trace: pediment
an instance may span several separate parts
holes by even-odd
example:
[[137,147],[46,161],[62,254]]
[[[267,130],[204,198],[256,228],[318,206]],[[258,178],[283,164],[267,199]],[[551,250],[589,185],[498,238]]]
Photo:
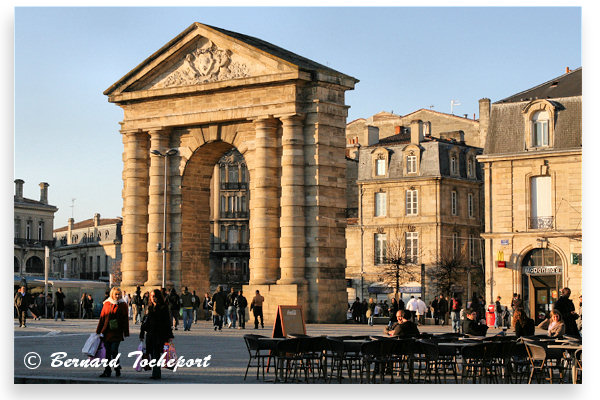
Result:
[[152,93],[207,84],[261,77],[282,77],[288,74],[299,74],[300,68],[290,61],[268,52],[241,39],[247,38],[237,34],[241,37],[230,36],[225,32],[203,24],[195,23],[148,58],[105,91],[104,95],[117,96],[124,93],[151,91]]

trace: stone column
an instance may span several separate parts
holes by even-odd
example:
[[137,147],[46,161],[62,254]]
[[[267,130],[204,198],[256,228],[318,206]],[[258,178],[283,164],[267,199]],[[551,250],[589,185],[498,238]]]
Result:
[[254,121],[256,133],[255,142],[255,162],[254,176],[250,179],[254,180],[254,191],[251,196],[250,207],[250,285],[257,285],[274,284],[279,277],[279,210],[277,140],[277,121],[271,118],[261,118]]
[[[147,278],[147,251],[146,244],[147,240],[148,208],[148,171],[147,166],[149,154],[149,143],[147,134],[138,130],[122,132],[124,147],[123,160],[124,164],[123,173],[123,214],[122,237],[123,242],[121,247],[122,259],[121,263],[122,277],[121,285],[125,287],[143,285]],[[70,234],[68,240],[70,241]]]
[[289,115],[281,118],[282,124],[281,189],[281,209],[280,226],[281,232],[280,243],[281,255],[280,259],[281,277],[277,284],[305,284],[305,249],[306,245],[305,232],[305,215],[304,210],[305,200],[304,177],[304,143],[302,115]]
[[[148,279],[145,286],[156,286],[160,287],[162,284],[162,251],[157,251],[157,244],[163,242],[163,224],[164,178],[165,180],[164,171],[166,158],[155,155],[150,155],[148,199],[148,237],[147,244],[148,260],[147,265]],[[150,151],[157,150],[164,154],[168,149],[168,136],[166,132],[162,130],[149,130],[150,140]]]

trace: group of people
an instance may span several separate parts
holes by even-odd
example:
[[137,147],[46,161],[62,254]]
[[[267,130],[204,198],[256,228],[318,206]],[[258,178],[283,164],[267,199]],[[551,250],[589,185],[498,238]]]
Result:
[[445,325],[448,312],[448,300],[439,294],[431,303],[429,308],[421,297],[412,296],[406,304],[401,299],[392,298],[391,302],[388,306],[387,300],[378,303],[371,297],[367,303],[366,298],[361,302],[359,296],[349,307],[349,312],[356,323],[367,323],[373,327],[375,317],[389,317],[388,326],[389,328],[398,321],[397,315],[398,311],[404,310],[408,311],[409,320],[419,325],[424,325],[426,316],[433,316],[436,325],[440,324]]
[[32,314],[34,320],[40,320],[42,316],[46,313],[48,318],[54,317],[55,321],[60,317],[64,322],[65,300],[65,295],[60,287],[53,297],[50,293],[45,297],[43,293],[33,296],[28,290],[26,286],[21,286],[15,294],[14,301],[15,308],[19,321],[19,328],[25,328],[28,313]]
[[[211,296],[207,292],[203,306],[208,311],[209,309],[212,313],[214,331],[221,331],[225,323],[227,327],[235,329],[238,323],[237,329],[245,329],[246,315],[246,309],[248,306],[248,302],[242,290],[236,290],[232,287],[229,294],[225,294],[222,286],[218,286],[217,291]],[[255,329],[258,329],[260,319],[261,328],[264,328],[263,309],[264,298],[257,289],[250,305],[250,310],[253,312],[255,319],[254,323]]]

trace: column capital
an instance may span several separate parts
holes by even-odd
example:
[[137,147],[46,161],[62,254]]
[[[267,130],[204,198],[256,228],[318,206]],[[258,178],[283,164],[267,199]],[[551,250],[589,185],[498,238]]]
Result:
[[141,129],[121,129],[120,132],[122,135],[130,137],[133,136],[143,133],[143,130]]
[[169,133],[169,129],[164,127],[155,127],[147,129],[146,128],[147,133],[151,136],[159,135],[163,136],[167,136]]
[[273,129],[277,127],[278,121],[279,120],[275,119],[272,115],[267,115],[263,116],[260,116],[253,119],[252,120],[252,121],[255,126],[255,128],[264,128],[269,129],[269,128]]
[[302,113],[292,113],[288,114],[283,114],[275,116],[284,124],[282,125],[299,125],[303,122],[306,115]]

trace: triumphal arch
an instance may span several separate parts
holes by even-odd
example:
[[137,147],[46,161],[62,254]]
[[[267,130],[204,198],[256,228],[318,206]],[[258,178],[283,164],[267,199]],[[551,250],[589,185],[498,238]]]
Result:
[[[167,177],[167,286],[179,289],[185,285],[201,294],[209,290],[210,214],[210,182],[215,164],[223,154],[235,148],[245,157],[249,175],[250,281],[243,291],[250,300],[257,288],[265,297],[265,317],[272,322],[277,305],[301,304],[308,322],[338,322],[346,319],[347,297],[345,286],[345,127],[348,107],[345,103],[345,91],[353,89],[357,80],[259,39],[198,23],[194,23],[105,91],[109,101],[120,106],[124,112],[121,128],[123,143],[123,209],[122,286],[129,291],[139,284],[146,289],[160,287],[162,279],[162,253],[156,249],[163,236],[163,184]],[[164,154],[170,149],[178,149],[177,155],[162,157],[151,154],[154,149]]]

